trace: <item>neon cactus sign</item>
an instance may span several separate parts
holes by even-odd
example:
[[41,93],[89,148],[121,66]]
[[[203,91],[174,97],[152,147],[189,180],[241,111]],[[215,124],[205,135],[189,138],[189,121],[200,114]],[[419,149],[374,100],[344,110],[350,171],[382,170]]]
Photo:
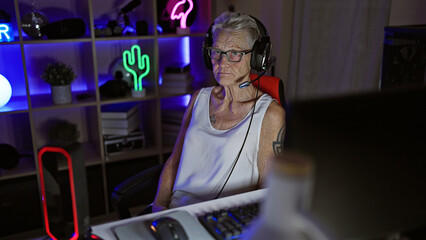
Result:
[[[130,50],[125,50],[123,53],[123,65],[126,70],[133,76],[134,82],[134,91],[142,91],[143,89],[142,83],[142,79],[148,75],[150,71],[150,67],[149,56],[146,54],[141,55],[141,50],[139,46],[137,45],[133,45]],[[137,67],[142,73],[141,73],[138,78],[138,72],[135,70],[133,70]],[[132,64],[136,67],[131,68]],[[136,66],[136,64],[136,61],[138,62]]]
[[10,42],[14,40],[13,35],[13,29],[10,23],[0,23],[0,42]]
[[[171,13],[171,20],[181,19],[180,20],[180,26],[182,29],[186,29],[187,27],[187,18],[189,14],[192,10],[194,5],[192,0],[180,0],[182,1],[177,2],[173,9]],[[183,5],[186,1],[188,1],[189,5],[189,7],[184,13],[183,11],[178,14],[176,14],[177,9],[178,11],[179,6]],[[183,9],[183,6],[182,7]]]

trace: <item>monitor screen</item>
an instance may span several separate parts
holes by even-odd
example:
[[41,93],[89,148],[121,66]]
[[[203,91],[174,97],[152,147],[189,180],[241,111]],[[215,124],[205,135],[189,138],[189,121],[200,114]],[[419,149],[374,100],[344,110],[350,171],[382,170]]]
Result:
[[407,90],[370,93],[301,101],[290,104],[287,116],[287,131],[285,146],[289,149],[300,151],[309,155],[314,159],[315,169],[315,178],[311,210],[313,215],[327,231],[337,239],[381,239],[395,232],[410,231],[426,227],[426,89]]

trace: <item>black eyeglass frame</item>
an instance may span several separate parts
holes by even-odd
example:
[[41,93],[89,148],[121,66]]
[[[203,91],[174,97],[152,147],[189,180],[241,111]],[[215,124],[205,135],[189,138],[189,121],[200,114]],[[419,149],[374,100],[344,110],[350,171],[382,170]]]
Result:
[[[228,61],[231,62],[241,62],[242,58],[247,54],[251,53],[252,51],[253,50],[242,51],[230,50],[226,51],[222,51],[218,49],[211,47],[207,47],[209,48],[206,48],[208,55],[211,59],[218,60],[220,60],[223,54],[224,55],[225,55]],[[233,52],[242,54],[240,59],[241,60],[237,61],[230,60],[230,58],[228,54],[229,52]],[[211,54],[211,50],[213,49],[220,52],[219,58],[217,59],[212,57]]]

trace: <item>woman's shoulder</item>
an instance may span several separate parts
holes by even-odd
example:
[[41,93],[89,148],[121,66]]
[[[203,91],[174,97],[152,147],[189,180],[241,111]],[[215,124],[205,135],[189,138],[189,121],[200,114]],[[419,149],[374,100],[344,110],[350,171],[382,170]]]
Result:
[[198,89],[200,90],[196,90],[191,96],[191,98],[189,104],[189,105],[193,105],[193,104],[198,97],[200,93],[202,90],[203,89]]
[[284,109],[280,103],[278,103],[278,101],[267,93],[265,92],[263,92],[261,96],[260,95],[259,100],[263,101],[266,104],[267,108],[266,114],[271,115],[269,114],[276,115],[281,115],[285,113]]
[[194,92],[191,97],[191,99],[195,99],[194,100],[201,94],[210,94],[211,91],[213,87],[205,87],[200,89],[199,89]]
[[206,88],[202,88],[195,91],[191,96],[191,98],[188,106],[191,106],[192,107],[200,95],[207,95],[205,94],[209,95],[211,91],[211,89],[214,87],[204,87]]
[[195,91],[192,95],[193,96],[197,96],[201,93],[202,94],[210,94],[210,93],[214,87],[204,87],[202,88],[201,88]]
[[267,109],[265,114],[264,121],[271,123],[282,123],[281,125],[284,123],[285,119],[285,113],[286,115],[284,108],[276,101],[272,101],[269,105]]

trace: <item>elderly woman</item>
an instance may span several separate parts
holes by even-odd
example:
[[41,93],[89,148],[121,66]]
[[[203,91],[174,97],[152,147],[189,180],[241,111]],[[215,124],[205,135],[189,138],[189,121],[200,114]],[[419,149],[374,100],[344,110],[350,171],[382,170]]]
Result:
[[274,144],[282,140],[285,123],[285,111],[273,98],[251,85],[241,88],[240,85],[245,82],[250,82],[249,74],[251,69],[250,61],[253,55],[252,50],[253,46],[262,34],[255,19],[248,15],[244,14],[226,12],[219,16],[215,21],[211,29],[213,44],[205,49],[211,61],[213,73],[219,86],[204,88],[193,94],[184,116],[180,132],[173,151],[166,163],[161,175],[156,197],[153,203],[153,212],[257,189],[262,186],[269,163],[274,156]]

